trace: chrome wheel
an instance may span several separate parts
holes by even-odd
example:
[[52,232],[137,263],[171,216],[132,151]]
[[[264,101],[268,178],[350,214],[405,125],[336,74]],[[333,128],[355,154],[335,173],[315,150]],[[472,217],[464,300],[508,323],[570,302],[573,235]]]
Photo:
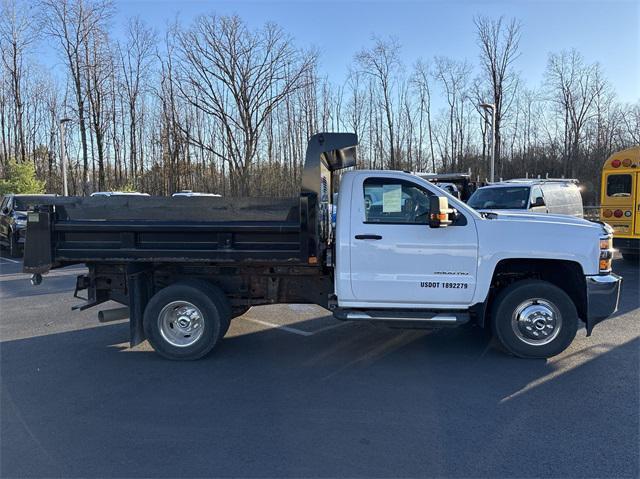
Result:
[[522,302],[514,311],[511,321],[512,328],[514,332],[519,339],[527,344],[535,346],[545,345],[553,341],[558,335],[562,326],[562,317],[560,312],[554,304],[542,299],[536,298]]
[[175,301],[166,305],[161,311],[158,317],[158,326],[163,339],[173,346],[180,347],[187,347],[193,345],[202,337],[204,329],[204,320],[201,312],[194,304],[184,301]]

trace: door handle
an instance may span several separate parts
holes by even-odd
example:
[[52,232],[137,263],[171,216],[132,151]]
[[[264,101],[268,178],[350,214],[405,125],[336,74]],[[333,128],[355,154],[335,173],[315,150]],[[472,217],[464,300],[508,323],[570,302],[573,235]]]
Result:
[[374,234],[363,234],[361,235],[357,235],[356,234],[355,239],[362,240],[381,240],[382,238],[382,236]]

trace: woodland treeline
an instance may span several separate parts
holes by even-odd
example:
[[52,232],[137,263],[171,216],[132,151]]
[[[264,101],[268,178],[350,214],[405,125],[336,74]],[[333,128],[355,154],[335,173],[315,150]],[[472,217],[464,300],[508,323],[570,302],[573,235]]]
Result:
[[[0,168],[4,176],[10,162],[31,162],[49,192],[62,193],[60,150],[64,140],[69,160],[69,193],[86,194],[100,190],[134,190],[163,195],[182,189],[220,193],[224,195],[287,196],[297,193],[307,137],[319,131],[354,131],[360,136],[359,162],[362,167],[447,172],[467,172],[487,178],[491,151],[491,115],[479,105],[486,102],[496,106],[496,177],[508,178],[542,174],[580,178],[589,193],[598,189],[601,164],[612,151],[640,143],[640,102],[621,104],[599,63],[576,50],[550,51],[543,82],[533,85],[520,75],[516,64],[523,60],[518,43],[526,28],[518,19],[475,17],[468,26],[476,32],[476,43],[467,58],[434,57],[403,61],[402,46],[393,38],[374,37],[355,52],[346,78],[330,81],[322,72],[322,53],[301,48],[281,27],[270,23],[252,29],[238,16],[203,15],[187,25],[171,24],[163,32],[156,31],[139,18],[131,18],[126,25],[115,24],[115,7],[106,0],[4,0],[0,17],[1,80],[0,85]],[[68,118],[63,139],[59,120]]]

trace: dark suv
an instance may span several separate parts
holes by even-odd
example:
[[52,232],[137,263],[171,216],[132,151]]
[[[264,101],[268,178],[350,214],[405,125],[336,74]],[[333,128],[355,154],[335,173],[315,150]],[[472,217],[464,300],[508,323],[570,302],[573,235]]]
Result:
[[3,196],[0,206],[0,245],[8,248],[11,257],[18,257],[24,244],[25,240],[27,217],[27,212],[31,211],[44,200],[56,195],[33,195],[9,194]]

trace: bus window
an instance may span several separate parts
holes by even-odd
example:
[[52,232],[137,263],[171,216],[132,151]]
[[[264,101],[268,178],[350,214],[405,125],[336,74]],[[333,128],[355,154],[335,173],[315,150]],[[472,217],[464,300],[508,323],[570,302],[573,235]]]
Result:
[[629,174],[610,174],[607,178],[606,192],[607,196],[612,197],[630,197],[632,190],[632,176]]

